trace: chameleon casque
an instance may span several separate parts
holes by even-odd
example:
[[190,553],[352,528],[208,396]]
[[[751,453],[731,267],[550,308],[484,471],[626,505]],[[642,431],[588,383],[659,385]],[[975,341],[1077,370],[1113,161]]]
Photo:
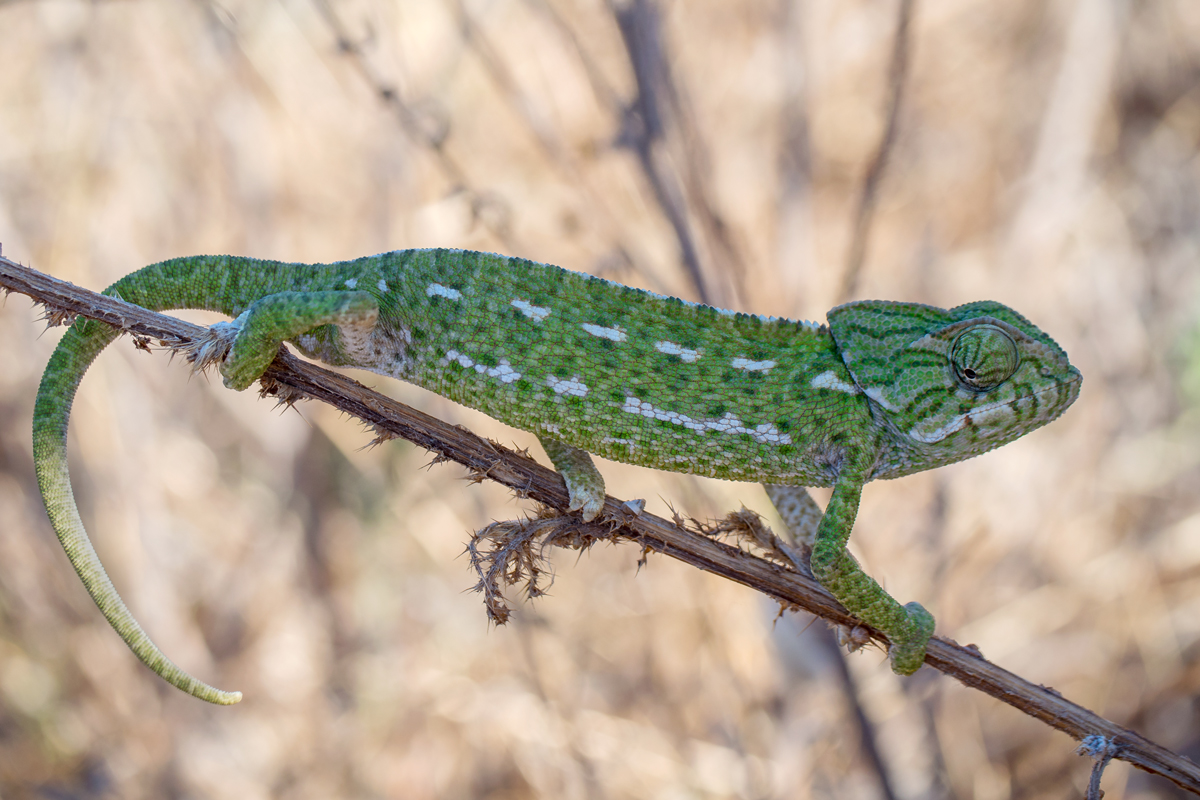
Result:
[[[1082,378],[1055,342],[1018,313],[996,302],[976,302],[946,310],[914,303],[862,301],[830,310],[827,325],[735,313],[643,291],[554,266],[481,252],[430,249],[397,251],[335,264],[294,264],[226,256],[185,257],[154,264],[124,277],[104,292],[149,309],[203,308],[235,317],[211,330],[232,345],[220,368],[227,387],[244,391],[263,373],[284,340],[330,365],[357,367],[411,382],[539,436],[584,520],[598,516],[604,501],[604,482],[588,454],[670,471],[770,484],[834,487],[817,530],[811,560],[812,574],[854,615],[888,635],[893,670],[909,675],[920,667],[935,620],[918,602],[902,606],[861,570],[846,548],[864,483],[955,463],[1002,445],[1058,417],[1077,398]],[[74,393],[91,362],[120,333],[107,325],[80,318],[63,337],[46,368],[36,400],[33,429],[37,476],[50,519],[77,573],[106,618],[140,659],[171,684],[206,701],[228,704],[242,696],[210,687],[177,667],[152,643],[127,609],[97,558],[75,505],[67,467],[66,436]]]

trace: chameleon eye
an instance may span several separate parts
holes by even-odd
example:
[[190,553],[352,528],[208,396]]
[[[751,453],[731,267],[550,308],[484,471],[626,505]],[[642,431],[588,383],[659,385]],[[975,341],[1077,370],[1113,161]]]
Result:
[[962,332],[952,345],[949,356],[956,376],[961,384],[975,391],[987,391],[993,389],[1011,376],[1019,366],[1019,356],[1016,345],[1004,331],[993,325],[981,324]]

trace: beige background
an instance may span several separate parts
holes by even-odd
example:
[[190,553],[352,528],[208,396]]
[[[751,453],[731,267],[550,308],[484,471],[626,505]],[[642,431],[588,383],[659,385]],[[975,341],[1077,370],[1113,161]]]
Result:
[[[211,708],[170,689],[135,661],[92,606],[53,539],[34,485],[28,428],[38,376],[61,331],[45,332],[25,297],[9,297],[0,324],[0,797],[145,798],[877,798],[830,653],[804,619],[777,621],[773,603],[716,578],[625,546],[551,554],[558,575],[550,596],[531,604],[514,595],[515,621],[490,630],[462,549],[471,531],[529,507],[400,442],[366,451],[361,426],[313,403],[285,413],[121,341],[84,381],[72,423],[74,482],[85,518],[116,584],[159,644],[190,671],[247,697],[237,708]],[[855,296],[953,304],[991,298],[1014,306],[1062,343],[1085,376],[1081,400],[1055,425],[972,462],[867,488],[852,547],[869,570],[902,600],[919,599],[935,612],[940,632],[1175,750],[1200,755],[1200,330],[1196,327],[1200,194],[1200,6],[1190,0],[928,0],[916,3],[904,104]],[[323,262],[419,245],[501,250],[697,300],[676,236],[630,143],[636,80],[612,7],[596,0],[172,2],[0,2],[0,241],[5,255],[96,290],[143,264],[185,254],[221,252]],[[658,27],[676,93],[659,99],[668,125],[654,159],[683,196],[709,298],[727,308],[820,320],[839,299],[862,178],[883,131],[897,0],[662,0]],[[900,681],[875,649],[847,659],[899,798],[1079,797],[1090,766],[1068,738],[929,670]],[[768,505],[759,487],[699,480],[602,463],[612,494],[705,518]],[[532,438],[396,381],[358,375],[386,393],[499,440],[537,447]],[[1107,798],[1173,797],[1172,788],[1115,764],[1106,775]],[[359,53],[337,48],[339,24]]]

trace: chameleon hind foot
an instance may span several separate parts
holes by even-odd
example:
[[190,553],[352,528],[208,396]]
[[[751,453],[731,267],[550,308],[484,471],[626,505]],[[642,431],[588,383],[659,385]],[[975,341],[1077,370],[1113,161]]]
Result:
[[253,303],[235,320],[222,329],[226,336],[233,332],[232,346],[221,368],[225,387],[242,392],[262,375],[275,357],[282,342],[325,325],[338,327],[341,345],[348,350],[351,342],[365,342],[370,336],[378,319],[379,309],[374,297],[364,291],[313,291],[307,292],[285,291],[263,297]]
[[563,478],[569,494],[569,502],[568,511],[580,511],[583,521],[589,522],[595,519],[603,509],[606,494],[604,480],[587,452],[578,448],[572,447],[558,440],[544,436],[539,437],[545,451],[556,469]]

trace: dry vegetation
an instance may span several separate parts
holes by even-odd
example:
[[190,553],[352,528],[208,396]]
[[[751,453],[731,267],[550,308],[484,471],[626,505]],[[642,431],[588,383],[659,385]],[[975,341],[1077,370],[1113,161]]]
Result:
[[[920,599],[938,615],[939,631],[1180,753],[1200,756],[1200,161],[1200,7],[1191,0],[957,0],[914,4],[901,103],[868,224],[857,226],[865,181],[888,127],[899,0],[613,2],[595,0],[176,2],[0,2],[0,241],[5,255],[94,289],[152,260],[205,251],[320,262],[410,246],[459,246],[519,254],[665,292],[755,312],[817,319],[844,294],[950,305],[988,297],[1013,305],[1058,338],[1086,376],[1082,397],[1061,421],[998,452],[952,468],[867,487],[853,546],[870,571],[901,599]],[[825,632],[742,587],[624,546],[554,554],[555,582],[536,603],[510,597],[510,624],[491,630],[464,549],[471,531],[524,511],[512,497],[400,442],[364,451],[371,434],[316,403],[283,414],[122,342],[103,357],[83,385],[73,422],[75,485],[85,517],[116,583],[161,646],[199,676],[248,696],[236,708],[211,708],[171,690],[136,662],[96,612],[56,545],[34,487],[28,425],[38,376],[59,333],[42,334],[26,299],[10,297],[0,320],[0,797],[727,798],[884,797]],[[929,670],[902,681],[870,650],[844,660],[893,795],[904,798],[1082,797],[1090,766],[1067,737]],[[769,505],[760,488],[603,465],[612,493],[702,517]],[[408,386],[370,379],[404,401],[501,441],[534,446],[533,439]],[[1104,777],[1107,798],[1176,797],[1180,790],[1114,762]],[[860,272],[852,272],[854,230],[867,232]]]

